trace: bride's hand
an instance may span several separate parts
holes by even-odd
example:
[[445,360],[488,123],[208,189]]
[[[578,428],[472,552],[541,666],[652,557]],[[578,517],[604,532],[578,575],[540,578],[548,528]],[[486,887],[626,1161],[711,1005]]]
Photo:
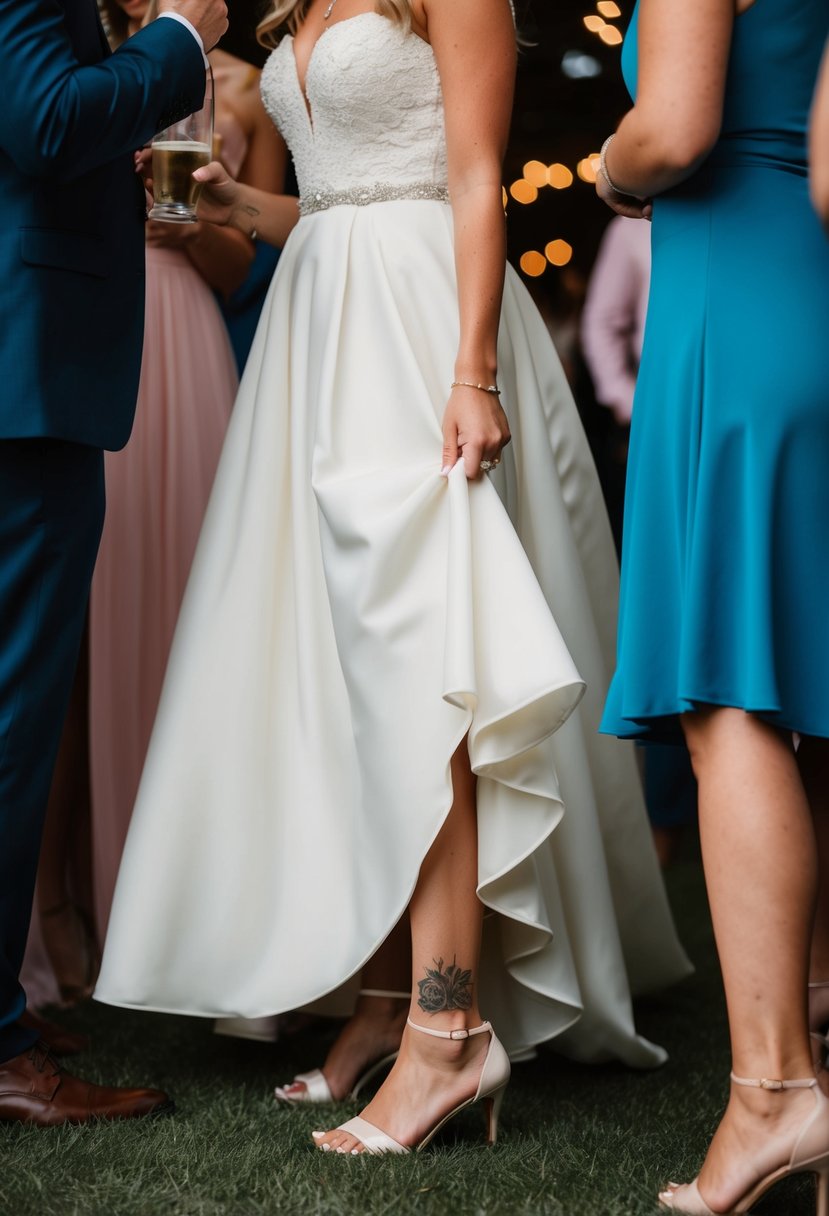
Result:
[[193,175],[195,180],[203,185],[197,206],[198,219],[222,226],[227,225],[231,220],[240,203],[240,185],[227,172],[223,165],[215,161],[195,171]]
[[446,408],[443,423],[444,438],[442,471],[447,474],[459,459],[463,460],[467,479],[474,480],[482,475],[481,462],[487,461],[498,464],[502,450],[511,439],[508,421],[497,396],[475,388],[460,386],[453,389]]

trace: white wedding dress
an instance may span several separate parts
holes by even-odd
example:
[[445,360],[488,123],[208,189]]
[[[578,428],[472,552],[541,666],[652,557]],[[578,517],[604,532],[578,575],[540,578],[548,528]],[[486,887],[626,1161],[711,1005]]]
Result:
[[122,1006],[208,1015],[257,1017],[304,1006],[330,993],[344,1010],[353,996],[353,978],[405,911],[421,864],[452,803],[449,759],[468,731],[471,762],[479,778],[479,895],[488,910],[480,982],[481,1007],[513,1054],[553,1037],[570,1056],[651,1066],[665,1053],[635,1034],[630,997],[687,975],[650,840],[633,752],[596,731],[614,657],[617,569],[601,494],[576,410],[544,325],[514,272],[507,275],[499,348],[500,380],[513,439],[496,474],[470,485],[460,463],[447,478],[440,474],[441,424],[458,344],[458,311],[440,82],[431,48],[371,12],[330,26],[315,48],[303,97],[288,36],[263,71],[263,97],[294,154],[304,212],[281,257],[237,400],[184,604],[116,892],[97,998]]

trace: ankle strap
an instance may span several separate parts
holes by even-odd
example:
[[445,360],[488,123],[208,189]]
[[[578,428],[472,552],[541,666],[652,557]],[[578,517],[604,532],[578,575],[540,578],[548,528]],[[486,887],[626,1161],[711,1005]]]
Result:
[[411,996],[411,991],[405,992],[364,988],[359,990],[359,996],[393,999],[410,1000]]
[[772,1091],[781,1091],[779,1090],[813,1088],[817,1086],[816,1078],[792,1080],[783,1080],[763,1078],[759,1079],[749,1079],[737,1077],[732,1070],[730,1075],[731,1081],[740,1086],[759,1088]]
[[408,1026],[421,1033],[434,1037],[451,1040],[464,1040],[476,1035],[491,1031],[491,1024],[487,1021],[483,1022],[480,1026],[469,1029],[462,1028],[446,1031],[434,1029],[420,1025],[407,1018]]

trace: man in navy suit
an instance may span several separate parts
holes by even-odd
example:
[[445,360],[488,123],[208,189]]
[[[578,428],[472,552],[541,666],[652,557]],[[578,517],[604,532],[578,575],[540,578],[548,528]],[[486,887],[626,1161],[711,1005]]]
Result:
[[26,999],[17,979],[26,941],[46,801],[79,647],[104,512],[103,449],[126,444],[134,413],[143,337],[145,202],[133,155],[159,130],[201,107],[205,88],[205,48],[211,48],[227,28],[225,0],[161,0],[162,15],[112,55],[98,18],[96,0],[0,0],[0,531],[0,1118],[47,1125],[150,1114],[170,1106],[165,1095],[155,1091],[104,1089],[63,1073],[35,1032],[20,1025]]

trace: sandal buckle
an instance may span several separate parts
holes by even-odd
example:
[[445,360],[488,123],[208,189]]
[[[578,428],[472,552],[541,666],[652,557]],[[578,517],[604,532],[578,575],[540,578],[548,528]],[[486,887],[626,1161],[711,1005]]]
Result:
[[449,1032],[449,1038],[452,1040],[464,1040],[469,1038],[469,1031],[466,1029],[457,1029]]
[[761,1078],[759,1084],[760,1089],[775,1091],[782,1090],[784,1087],[784,1081],[776,1079]]

